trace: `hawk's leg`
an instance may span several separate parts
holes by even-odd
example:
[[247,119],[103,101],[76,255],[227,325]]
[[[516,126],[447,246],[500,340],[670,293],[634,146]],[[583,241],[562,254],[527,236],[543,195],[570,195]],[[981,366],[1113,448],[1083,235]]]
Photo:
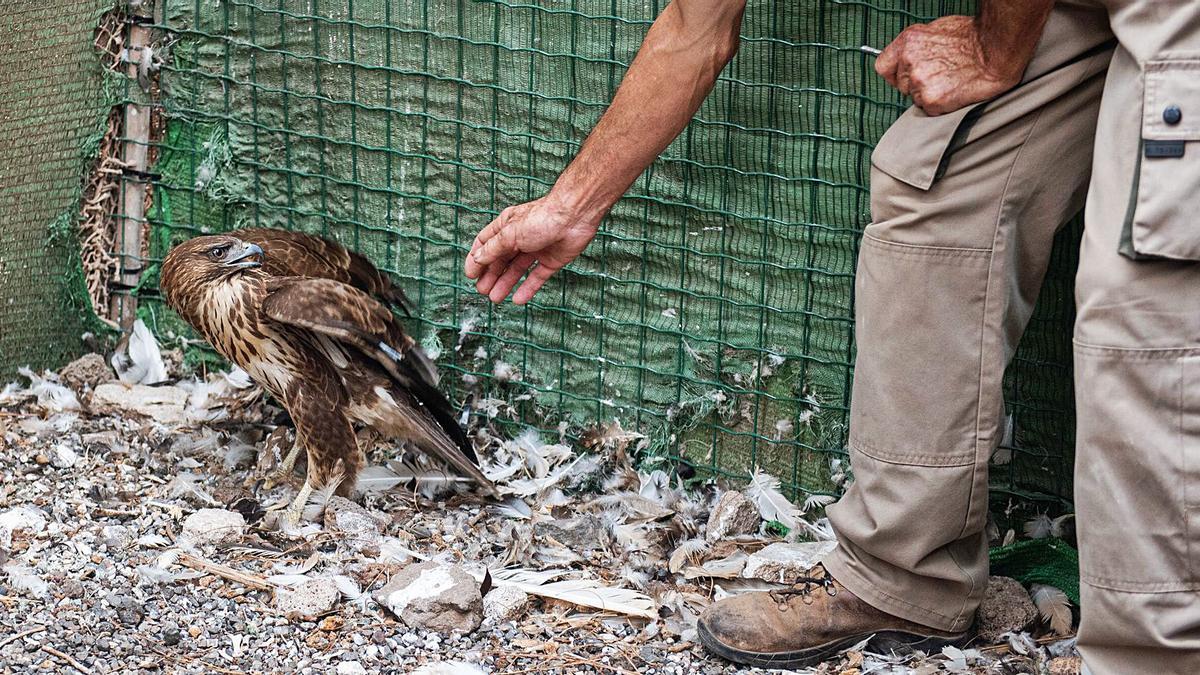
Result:
[[299,441],[294,444],[292,448],[277,467],[265,478],[264,485],[266,489],[272,489],[277,486],[290,481],[294,471],[295,467],[301,448]]
[[295,498],[280,517],[279,525],[282,532],[287,533],[294,533],[299,531],[305,508],[309,498],[315,490],[306,479],[303,485],[298,492]]

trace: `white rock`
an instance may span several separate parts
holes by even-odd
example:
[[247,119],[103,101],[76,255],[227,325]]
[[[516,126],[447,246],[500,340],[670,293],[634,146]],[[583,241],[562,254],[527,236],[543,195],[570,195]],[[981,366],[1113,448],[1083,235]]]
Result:
[[372,512],[344,497],[334,496],[326,505],[324,513],[324,524],[326,529],[343,534],[340,541],[356,551],[365,551],[378,554],[382,541],[382,533],[387,523],[386,516]]
[[340,597],[340,593],[334,580],[326,577],[319,577],[293,586],[276,589],[274,603],[277,610],[289,617],[301,618],[318,616],[332,610],[336,605]]
[[758,529],[761,518],[757,507],[754,502],[736,490],[730,490],[723,493],[711,512],[706,529],[706,539],[711,542],[718,541],[730,537],[754,532]]
[[64,469],[73,467],[77,461],[78,457],[76,453],[68,446],[64,444],[57,444],[51,449],[50,456],[50,461],[53,466]]
[[826,555],[836,547],[836,542],[822,542],[774,543],[749,556],[742,574],[743,578],[755,578],[777,583],[791,583],[796,579],[803,576]]
[[515,586],[499,586],[491,589],[488,594],[483,597],[483,615],[496,623],[502,623],[519,619],[523,616],[529,605],[529,594]]
[[173,386],[128,385],[117,383],[105,383],[96,387],[93,393],[92,404],[93,409],[99,412],[133,412],[153,419],[165,425],[184,423],[189,394],[183,389]]
[[338,675],[366,675],[367,672],[358,660],[349,660],[340,662],[337,666],[336,671]]
[[375,593],[376,600],[398,617],[408,626],[443,633],[470,633],[478,627],[482,618],[482,601],[478,582],[459,566],[443,564],[431,561],[408,566],[395,575],[389,583]]
[[103,539],[114,543],[121,548],[126,548],[130,546],[134,543],[133,531],[129,528],[121,525],[109,525],[102,528],[101,533]]
[[245,523],[244,517],[239,513],[222,509],[200,509],[186,518],[183,524],[182,536],[196,545],[213,544],[240,540],[244,533]]
[[13,535],[19,531],[23,531],[30,535],[35,535],[46,529],[47,519],[41,511],[31,506],[19,506],[0,514],[0,544],[6,548],[11,546]]

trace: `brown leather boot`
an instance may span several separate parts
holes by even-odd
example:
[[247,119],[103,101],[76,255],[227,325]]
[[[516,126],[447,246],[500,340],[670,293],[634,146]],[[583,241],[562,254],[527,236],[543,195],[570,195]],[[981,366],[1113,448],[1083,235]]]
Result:
[[822,566],[817,565],[791,588],[779,591],[747,593],[722,600],[708,607],[698,621],[698,634],[703,645],[713,653],[734,662],[765,668],[799,668],[814,665],[870,637],[869,645],[874,651],[887,652],[904,647],[926,651],[938,650],[947,645],[959,645],[967,641],[968,633],[949,633],[910,622],[870,606],[832,578]]

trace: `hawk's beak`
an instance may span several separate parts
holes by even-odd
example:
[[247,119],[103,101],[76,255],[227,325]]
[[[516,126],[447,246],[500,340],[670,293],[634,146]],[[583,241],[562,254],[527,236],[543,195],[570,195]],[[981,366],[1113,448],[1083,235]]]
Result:
[[223,263],[227,266],[236,267],[240,269],[245,268],[256,268],[262,265],[264,254],[263,250],[256,244],[248,243],[239,251],[231,254]]

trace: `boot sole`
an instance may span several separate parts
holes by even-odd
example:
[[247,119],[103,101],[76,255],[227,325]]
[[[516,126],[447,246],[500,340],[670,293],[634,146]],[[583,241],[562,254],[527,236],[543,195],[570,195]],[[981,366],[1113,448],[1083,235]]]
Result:
[[859,643],[869,635],[873,635],[867,645],[876,652],[887,653],[903,649],[931,652],[947,646],[961,646],[967,643],[970,637],[967,632],[954,636],[927,636],[899,631],[882,631],[854,636],[809,648],[790,651],[763,653],[740,650],[723,644],[707,630],[703,623],[698,623],[697,630],[702,645],[709,651],[729,661],[746,665],[771,669],[793,669],[813,666]]

